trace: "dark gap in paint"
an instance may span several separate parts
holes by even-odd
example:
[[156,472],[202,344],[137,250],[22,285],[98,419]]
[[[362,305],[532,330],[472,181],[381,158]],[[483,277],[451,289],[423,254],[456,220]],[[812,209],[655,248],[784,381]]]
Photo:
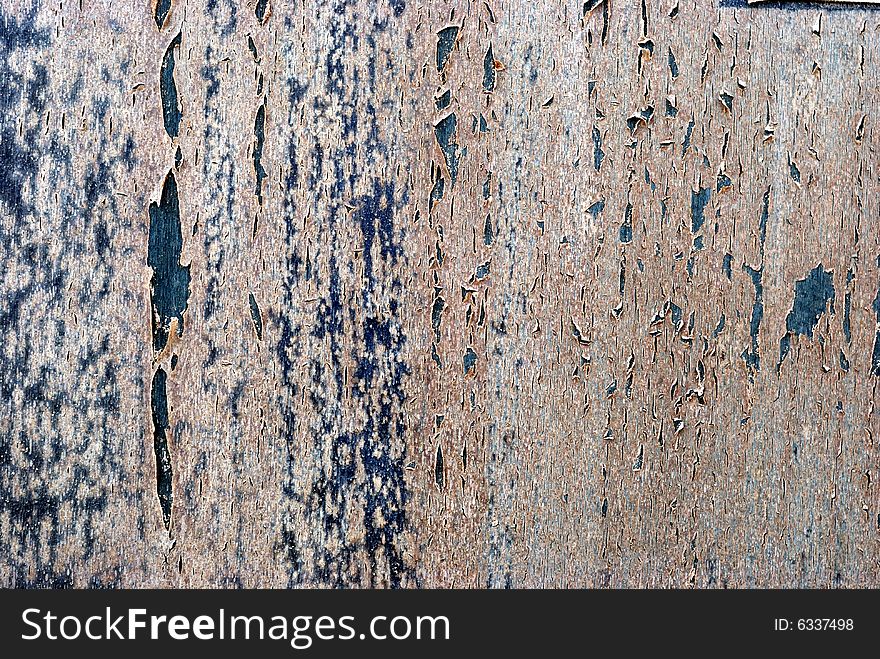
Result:
[[189,298],[190,266],[182,266],[179,261],[183,244],[181,230],[177,186],[173,171],[169,171],[164,183],[159,204],[151,203],[149,207],[150,224],[149,229],[148,265],[154,270],[151,280],[152,329],[154,351],[160,352],[168,342],[171,319],[176,318],[178,337],[183,335],[183,316]]
[[624,244],[631,243],[632,241],[632,213],[633,209],[631,203],[627,203],[624,220],[619,229],[619,241]]
[[492,244],[494,240],[494,233],[491,221],[491,217],[488,213],[485,218],[483,236],[484,244],[488,246]]
[[497,80],[497,73],[495,67],[495,60],[491,43],[490,42],[484,60],[483,90],[487,93],[494,91]]
[[457,26],[450,26],[442,29],[438,33],[436,51],[436,65],[438,72],[442,71],[447,62],[456,41],[460,28]]
[[170,43],[164,55],[160,73],[160,91],[163,113],[163,119],[166,132],[172,139],[178,137],[181,114],[176,86],[173,75],[175,66],[175,49],[180,46],[182,34],[179,32]]
[[443,198],[445,186],[445,177],[439,176],[435,182],[430,193],[429,200],[429,211]]
[[705,221],[705,208],[709,201],[711,196],[711,189],[707,188],[700,188],[699,191],[692,191],[691,201],[692,233],[695,234],[701,229]]
[[844,335],[848,344],[852,342],[851,323],[851,296],[852,298],[851,284],[854,279],[854,273],[852,269],[849,269],[846,276],[846,281],[847,289],[845,294],[844,303],[843,329]]
[[457,122],[455,113],[450,113],[436,124],[435,129],[435,135],[444,157],[451,180],[452,186],[456,182],[458,171],[459,163],[462,153],[459,149],[458,145],[455,141]]
[[594,168],[597,172],[601,170],[602,163],[605,157],[605,153],[602,149],[602,140],[600,132],[597,126],[594,126],[592,132],[592,136],[594,147]]
[[251,291],[249,294],[249,305],[251,317],[258,340],[262,340],[263,328],[263,323],[261,313],[254,295]]
[[151,407],[153,427],[154,450],[156,463],[156,474],[157,492],[166,531],[170,526],[173,497],[173,471],[166,433],[170,428],[167,398],[167,376],[163,368],[158,368],[153,377],[151,391]]
[[668,64],[671,75],[673,79],[677,78],[679,75],[679,68],[676,59],[672,50],[671,47],[668,50]]
[[435,99],[435,105],[437,110],[441,111],[446,109],[450,105],[451,101],[451,90],[447,90]]
[[266,102],[264,98],[262,103],[258,109],[255,117],[254,132],[255,140],[253,150],[253,160],[256,178],[255,191],[259,203],[261,206],[263,201],[262,190],[262,184],[267,174],[262,164],[262,160],[265,137],[265,110]]
[[444,463],[442,449],[439,443],[436,450],[434,474],[436,485],[442,490],[444,486]]
[[686,130],[686,133],[683,142],[682,155],[685,155],[687,151],[691,145],[692,134],[695,126],[695,121],[691,119]]
[[812,269],[805,278],[795,282],[795,296],[792,308],[786,319],[786,333],[780,341],[780,354],[777,372],[790,350],[791,337],[798,335],[804,335],[811,339],[816,326],[821,315],[827,310],[834,315],[834,306],[835,292],[833,282],[832,272],[825,271],[821,263]]
[[477,360],[477,355],[472,347],[468,346],[463,357],[463,371],[466,376],[471,374],[474,372]]
[[161,30],[170,11],[172,3],[172,0],[156,0],[154,18],[158,29]]
[[722,269],[728,280],[732,280],[732,254],[726,253],[723,258]]
[[437,294],[432,305],[431,317],[432,327],[434,331],[436,341],[440,342],[440,327],[442,319],[442,314],[445,307],[445,299]]
[[267,16],[268,0],[257,0],[255,7],[255,15],[258,20],[262,23],[264,22]]
[[750,320],[750,329],[751,347],[743,352],[742,356],[748,367],[754,371],[760,370],[760,362],[758,338],[764,309],[763,302],[762,267],[756,270],[743,263],[743,269],[750,277],[755,289],[755,299]]

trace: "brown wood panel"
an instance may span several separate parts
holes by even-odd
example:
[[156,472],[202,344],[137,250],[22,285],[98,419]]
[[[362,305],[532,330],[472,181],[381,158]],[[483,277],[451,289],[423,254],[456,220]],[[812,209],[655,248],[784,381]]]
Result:
[[863,5],[723,2],[584,2],[353,0],[314,2],[191,0],[119,3],[2,1],[0,228],[3,236],[0,383],[0,583],[10,586],[635,587],[877,587],[880,574],[880,505],[876,481],[880,358],[880,257],[877,120],[880,13]]

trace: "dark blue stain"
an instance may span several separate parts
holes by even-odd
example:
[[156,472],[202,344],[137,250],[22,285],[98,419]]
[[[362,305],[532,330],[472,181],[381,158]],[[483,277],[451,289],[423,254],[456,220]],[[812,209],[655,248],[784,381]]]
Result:
[[[394,266],[402,257],[402,229],[395,225],[395,215],[410,193],[379,177],[382,160],[390,158],[376,119],[389,105],[361,107],[359,98],[375,98],[376,73],[389,55],[381,50],[374,33],[387,28],[388,18],[380,20],[368,13],[348,20],[346,2],[337,2],[326,8],[336,18],[328,29],[325,88],[313,103],[315,112],[329,112],[330,101],[338,114],[344,140],[324,148],[316,136],[306,148],[311,166],[298,183],[316,191],[312,217],[319,222],[322,240],[305,255],[306,273],[321,292],[307,331],[280,314],[273,318],[280,336],[275,351],[280,366],[282,386],[279,398],[284,426],[290,436],[307,431],[313,444],[315,466],[306,482],[301,479],[303,455],[290,455],[283,494],[303,508],[311,537],[295,536],[293,522],[285,520],[278,546],[289,558],[289,585],[318,584],[341,587],[355,583],[375,585],[384,576],[394,588],[413,572],[404,563],[399,537],[406,525],[407,494],[404,476],[404,416],[399,413],[404,399],[403,381],[409,369],[401,358],[404,343],[398,298],[402,287]],[[290,271],[282,285],[282,307],[296,305],[296,272],[301,261],[294,227],[299,213],[285,219]],[[354,262],[336,247],[353,228],[361,234],[362,283],[358,290],[343,286],[343,280],[355,272]],[[352,427],[341,425],[336,402],[347,398],[362,411],[360,425]],[[296,405],[304,396],[318,418],[312,429],[298,426]],[[325,357],[304,357],[306,344],[317,341],[327,347]],[[354,519],[364,532],[362,540],[351,540],[348,528]],[[304,370],[308,377],[305,395],[300,384]],[[376,172],[362,164],[376,162]],[[377,302],[380,297],[385,300],[380,311]],[[302,560],[308,551],[314,559]]]
[[460,28],[456,26],[450,26],[438,31],[436,50],[436,65],[438,72],[442,71],[448,60],[456,41]]
[[701,188],[697,191],[692,191],[691,198],[692,233],[696,234],[702,227],[705,221],[705,208],[709,201],[711,196],[711,189],[707,188]]
[[101,257],[107,257],[110,250],[110,239],[106,222],[102,218],[95,223],[93,230],[93,239],[96,251]]
[[170,43],[164,55],[160,73],[160,91],[165,129],[168,135],[173,138],[178,136],[181,113],[177,91],[173,73],[175,66],[175,51],[180,46],[182,34],[178,33]]
[[[38,115],[43,115],[46,107],[48,88],[48,74],[44,65],[35,64],[32,75],[22,75],[9,63],[16,58],[16,53],[34,48],[47,48],[49,43],[49,32],[33,28],[37,21],[33,7],[18,23],[15,16],[0,13],[0,20],[3,26],[0,42],[0,111],[6,118],[21,115],[20,103],[24,102],[29,110]],[[24,196],[24,183],[29,181],[31,189],[35,187],[39,156],[35,146],[38,142],[39,125],[25,130],[23,136],[19,137],[16,121],[3,120],[0,124],[0,190],[0,201],[18,223],[33,210],[33,203]],[[4,245],[9,245],[5,230],[1,229]]]
[[169,529],[173,500],[173,472],[171,458],[168,446],[167,433],[170,427],[167,397],[167,376],[163,368],[158,368],[154,375],[151,388],[151,407],[153,428],[154,450],[156,465],[156,489],[162,513],[165,528]]
[[742,357],[747,365],[753,372],[760,370],[759,339],[760,324],[762,320],[764,311],[763,298],[763,287],[762,280],[763,268],[756,270],[743,263],[743,270],[748,274],[752,281],[755,291],[755,298],[750,319],[749,331],[751,342],[750,347],[742,353]]
[[726,317],[724,313],[722,313],[716,326],[712,334],[713,338],[717,338],[724,329],[726,324]]
[[[222,127],[222,111],[220,92],[219,59],[212,46],[207,46],[204,57],[207,64],[202,68],[201,74],[207,85],[203,112],[205,128],[203,136],[204,151],[201,168],[210,198],[216,202],[202,214],[202,243],[204,258],[205,295],[202,305],[202,315],[207,322],[222,308],[222,291],[220,275],[225,262],[226,244],[222,237],[224,230],[235,222],[234,191],[237,186],[237,160],[231,156],[231,148]],[[209,337],[209,362],[214,358],[210,355],[216,354]]]
[[[237,26],[237,4],[230,0],[208,0],[206,7],[209,15],[222,36],[227,37],[231,35],[235,30]],[[224,18],[219,6],[221,3],[226,11],[225,22],[220,23]]]
[[[53,420],[38,436],[13,415],[0,440],[0,517],[4,520],[0,551],[6,560],[6,585],[22,588],[63,588],[87,581],[91,560],[103,551],[96,523],[104,516],[109,496],[108,483],[124,481],[126,474],[119,460],[118,418],[120,413],[118,357],[102,325],[106,322],[106,299],[114,277],[112,250],[114,232],[129,221],[119,215],[113,193],[116,174],[130,172],[134,159],[131,135],[116,131],[112,138],[102,132],[92,146],[92,159],[79,176],[73,171],[70,146],[61,133],[44,133],[42,122],[25,123],[20,135],[15,121],[0,121],[0,213],[9,220],[0,229],[4,249],[0,267],[19,274],[0,294],[0,327],[4,332],[4,349],[0,359],[0,400],[21,396],[25,408],[38,417]],[[47,33],[32,28],[37,22],[33,4],[15,17],[0,13],[0,105],[6,117],[39,116],[76,92],[76,82],[65,88],[63,80],[49,80],[51,70],[40,64],[53,49]],[[86,321],[93,330],[82,334],[66,321],[72,285],[78,290],[72,302],[86,311]],[[96,97],[80,102],[89,121],[105,116],[110,106],[101,86]],[[34,202],[38,190],[56,190],[57,212],[41,213]],[[78,378],[61,378],[52,363],[66,354]],[[70,281],[70,263],[85,261],[90,265],[89,276]],[[54,320],[35,325],[30,313],[37,307]],[[48,242],[32,229],[39,222],[48,233],[65,238]],[[26,62],[27,75],[20,75],[9,62]],[[61,432],[53,421],[64,417],[69,420]],[[71,181],[77,182],[83,194],[71,193]],[[45,180],[37,179],[40,162],[44,164]],[[78,548],[75,553],[57,551],[62,546]],[[112,584],[111,566],[105,583]],[[115,496],[138,497],[116,491]]]
[[777,370],[789,352],[791,338],[796,335],[804,335],[811,339],[816,326],[821,315],[827,311],[834,315],[834,305],[835,293],[832,273],[824,270],[821,263],[803,279],[795,282],[795,296],[792,308],[786,319],[786,333],[780,341],[780,355]]
[[150,226],[149,231],[148,264],[153,270],[151,287],[153,349],[159,353],[168,342],[171,320],[176,317],[178,337],[183,335],[183,316],[189,298],[190,266],[182,266],[179,261],[183,244],[181,230],[177,186],[173,171],[169,171],[164,183],[159,204],[151,203],[149,207]]
[[719,192],[724,189],[732,185],[732,181],[729,176],[723,173],[719,173],[716,178],[716,192]]
[[650,188],[652,192],[656,192],[656,183],[652,179],[649,171],[646,166],[644,169],[644,176],[645,182]]
[[364,197],[359,202],[357,216],[364,239],[364,257],[366,273],[369,277],[373,275],[372,247],[376,238],[380,240],[380,257],[394,266],[402,253],[402,247],[395,239],[393,217],[393,206],[395,198],[395,183],[380,182],[374,178],[372,194]]
[[457,120],[455,113],[450,113],[435,125],[435,136],[443,154],[451,180],[452,186],[456,182],[458,171],[460,158],[462,154],[456,141]]

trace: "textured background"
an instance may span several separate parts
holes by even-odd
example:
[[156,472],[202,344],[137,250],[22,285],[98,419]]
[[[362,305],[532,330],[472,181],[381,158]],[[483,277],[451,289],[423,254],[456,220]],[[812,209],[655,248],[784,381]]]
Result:
[[879,12],[863,6],[747,7],[745,2],[702,0],[547,2],[368,0],[309,2],[201,0],[2,2],[0,18],[0,295],[0,584],[7,586],[457,586],[461,587],[610,586],[880,586],[880,508],[878,474],[880,351]]

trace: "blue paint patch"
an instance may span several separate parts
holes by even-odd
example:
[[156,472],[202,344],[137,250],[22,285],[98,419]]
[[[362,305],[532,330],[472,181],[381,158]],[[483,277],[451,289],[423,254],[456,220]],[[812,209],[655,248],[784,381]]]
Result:
[[471,374],[474,372],[477,361],[477,355],[472,347],[468,346],[463,357],[463,371],[466,376]]
[[153,347],[156,352],[160,352],[168,342],[171,319],[177,318],[177,336],[182,336],[184,327],[183,316],[189,299],[190,266],[181,266],[180,259],[183,244],[181,229],[177,186],[173,171],[169,171],[162,188],[160,203],[151,203],[149,207],[149,242],[147,263],[153,270],[151,281],[152,326]]
[[178,33],[170,43],[164,55],[160,73],[160,92],[162,105],[164,126],[167,133],[172,139],[178,137],[181,112],[174,76],[175,60],[175,52],[181,44],[182,33]]
[[594,126],[592,132],[592,136],[594,147],[594,169],[598,172],[600,170],[605,157],[605,153],[602,149],[602,140],[600,132],[597,126]]
[[438,72],[442,72],[446,64],[453,49],[460,30],[459,26],[450,26],[438,31],[436,50],[436,67]]
[[483,92],[490,93],[494,91],[497,80],[497,73],[495,67],[495,60],[491,43],[489,44],[484,60]]
[[777,371],[790,350],[790,343],[793,336],[802,335],[812,339],[815,328],[821,315],[827,311],[834,315],[834,305],[835,293],[832,272],[824,270],[821,263],[803,279],[795,282],[795,296],[792,308],[786,319],[786,333],[780,341],[780,354]]
[[692,191],[691,200],[692,233],[696,234],[703,226],[705,219],[705,208],[709,201],[711,196],[711,189],[707,188],[701,188],[697,191]]
[[619,239],[620,243],[625,244],[631,243],[633,235],[632,222],[632,210],[633,212],[632,204],[628,203],[625,209],[625,213],[624,220],[619,229]]
[[752,281],[755,291],[755,298],[750,319],[749,331],[751,342],[750,348],[746,349],[742,354],[743,359],[752,372],[760,370],[759,340],[760,324],[762,320],[764,311],[763,300],[763,293],[762,274],[763,268],[756,270],[743,263],[743,270],[748,274]]
[[263,199],[262,192],[263,182],[267,176],[266,171],[262,164],[265,136],[266,98],[264,98],[256,113],[254,128],[254,144],[252,154],[256,180],[254,194],[258,197],[258,202],[262,207]]
[[173,471],[166,433],[170,429],[170,425],[167,400],[167,376],[163,368],[158,368],[153,377],[151,389],[151,407],[153,428],[154,450],[156,465],[156,487],[164,524],[166,531],[170,525],[173,501]]
[[155,7],[154,17],[157,28],[161,30],[163,27],[166,19],[171,9],[172,4],[172,0],[157,0]]
[[457,121],[455,113],[450,113],[436,124],[435,129],[435,136],[443,154],[451,180],[452,185],[456,183],[460,159],[463,154],[460,150],[456,140]]

